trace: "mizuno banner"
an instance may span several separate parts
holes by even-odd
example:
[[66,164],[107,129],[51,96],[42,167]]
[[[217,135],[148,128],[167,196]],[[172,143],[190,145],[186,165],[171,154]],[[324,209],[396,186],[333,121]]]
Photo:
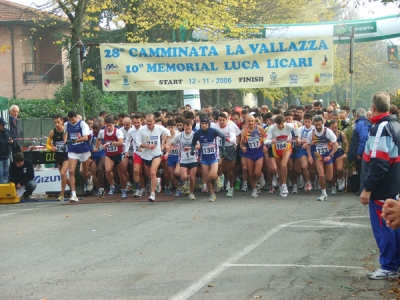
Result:
[[318,37],[316,38],[274,39],[232,40],[234,41],[197,43],[117,44],[100,44],[102,71],[103,91],[179,90],[259,88],[308,86],[325,86],[333,84],[333,37]]

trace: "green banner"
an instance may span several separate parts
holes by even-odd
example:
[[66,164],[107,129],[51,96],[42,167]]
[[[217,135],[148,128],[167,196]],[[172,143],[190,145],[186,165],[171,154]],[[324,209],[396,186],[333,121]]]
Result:
[[377,32],[377,28],[375,20],[370,22],[366,22],[353,24],[346,24],[334,25],[333,28],[333,35],[336,36],[347,36],[351,34],[353,26],[354,26],[354,30],[355,34],[373,33]]
[[8,110],[8,99],[4,97],[0,97],[0,110]]

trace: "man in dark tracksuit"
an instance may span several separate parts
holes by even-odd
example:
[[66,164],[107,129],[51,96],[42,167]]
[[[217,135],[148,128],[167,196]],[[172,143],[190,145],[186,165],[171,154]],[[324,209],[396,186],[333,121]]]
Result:
[[371,225],[374,236],[380,252],[380,256],[379,261],[382,266],[375,271],[367,274],[370,279],[375,279],[398,278],[400,274],[398,270],[400,266],[400,229],[394,230],[386,226],[386,222],[382,217],[382,208],[387,198],[396,198],[398,191],[398,179],[400,175],[400,126],[396,116],[389,114],[390,98],[388,94],[384,92],[378,92],[372,96],[372,115],[371,122],[375,125],[370,130],[368,139],[366,143],[363,158],[363,166],[365,169],[364,188],[360,196],[360,200],[363,205],[369,204]]

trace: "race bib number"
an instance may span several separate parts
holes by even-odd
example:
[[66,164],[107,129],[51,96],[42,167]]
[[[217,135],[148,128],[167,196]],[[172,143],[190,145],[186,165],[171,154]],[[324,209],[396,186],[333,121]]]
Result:
[[157,136],[150,136],[148,142],[147,140],[147,145],[153,145],[157,146],[158,145],[158,141],[159,137]]
[[170,151],[169,155],[172,156],[177,156],[179,153],[179,148],[175,147],[173,147]]
[[[80,133],[70,133],[70,139],[72,140],[76,140],[81,137]],[[74,144],[80,144],[81,142],[77,143]]]
[[56,152],[66,152],[66,148],[65,144],[61,141],[57,141],[55,145],[56,149]]
[[316,150],[320,155],[324,155],[328,153],[329,151],[328,144],[317,144],[316,146]]
[[287,141],[285,140],[281,141],[277,141],[276,144],[276,149],[279,150],[285,150],[287,147]]
[[203,154],[215,154],[216,151],[215,146],[213,143],[206,143],[208,144],[203,144],[202,146],[202,150]]
[[117,152],[118,151],[118,147],[116,146],[111,145],[107,147],[107,152]]
[[248,139],[248,144],[250,149],[252,149],[259,148],[260,146],[260,141],[259,137],[252,137]]

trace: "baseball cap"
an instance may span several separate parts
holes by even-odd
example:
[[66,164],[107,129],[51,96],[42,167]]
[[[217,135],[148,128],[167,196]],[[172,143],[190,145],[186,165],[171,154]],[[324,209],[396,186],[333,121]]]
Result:
[[200,123],[209,123],[209,119],[206,117],[202,117],[200,121]]
[[0,117],[0,124],[5,125],[9,124],[3,119],[5,118]]

